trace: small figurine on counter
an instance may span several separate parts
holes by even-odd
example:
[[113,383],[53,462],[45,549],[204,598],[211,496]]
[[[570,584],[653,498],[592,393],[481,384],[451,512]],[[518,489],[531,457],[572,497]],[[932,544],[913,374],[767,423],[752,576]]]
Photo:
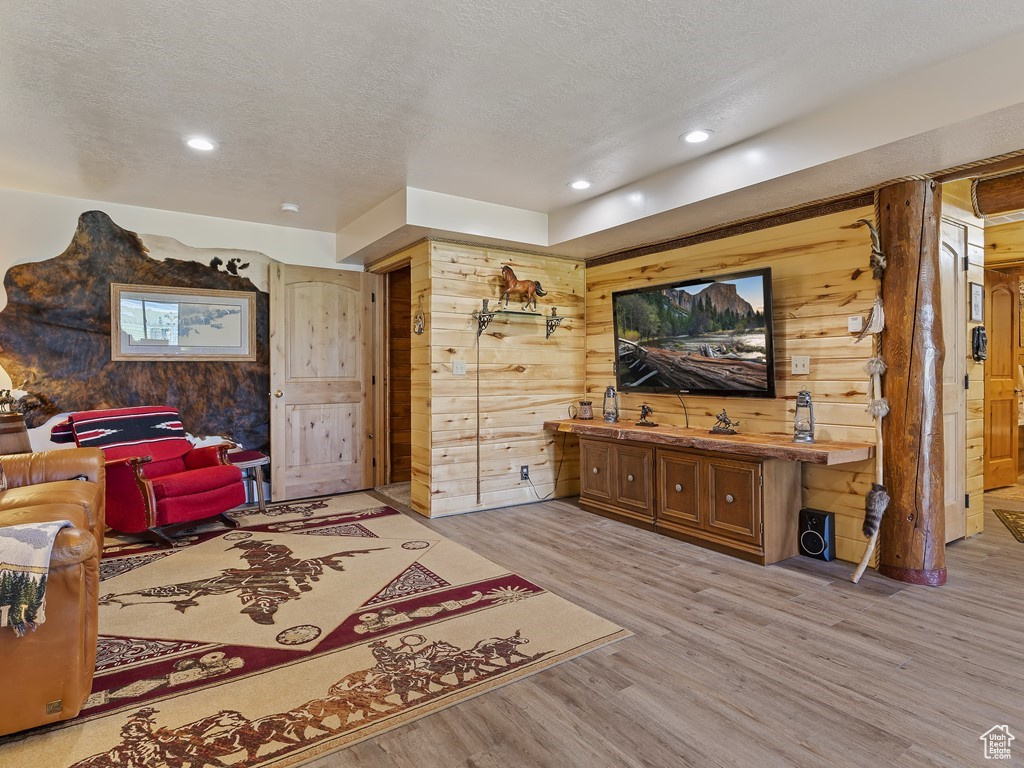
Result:
[[653,415],[653,409],[645,403],[640,406],[640,420],[634,423],[636,426],[655,427],[659,424],[648,420],[648,416]]
[[716,424],[710,429],[710,433],[715,434],[722,434],[733,435],[737,434],[737,428],[740,424],[739,420],[735,422],[728,417],[725,408],[716,417]]

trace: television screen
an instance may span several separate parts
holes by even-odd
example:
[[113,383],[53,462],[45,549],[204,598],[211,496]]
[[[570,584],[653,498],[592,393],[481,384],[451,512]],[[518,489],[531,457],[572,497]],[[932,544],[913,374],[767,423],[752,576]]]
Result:
[[726,396],[775,397],[772,333],[771,269],[753,271],[702,278],[614,293],[612,299],[617,352],[616,359],[616,378],[619,391],[681,393]]

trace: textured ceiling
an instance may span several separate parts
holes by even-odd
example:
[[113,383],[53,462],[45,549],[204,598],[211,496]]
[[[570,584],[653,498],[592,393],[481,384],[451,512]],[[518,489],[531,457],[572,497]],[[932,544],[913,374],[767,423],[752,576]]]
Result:
[[[219,216],[335,231],[405,185],[547,213],[789,123],[858,91],[990,43],[1024,27],[1018,0],[903,0],[790,0],[702,3],[661,0],[466,1],[401,2],[250,0],[208,4],[187,0],[108,1],[0,0],[0,186]],[[221,143],[218,152],[202,156],[183,147],[183,134],[206,133]],[[692,127],[712,128],[715,139],[700,147],[679,143],[676,135]],[[582,175],[596,184],[583,196],[566,188],[567,182]],[[277,210],[286,199],[302,205],[300,215],[288,217]]]

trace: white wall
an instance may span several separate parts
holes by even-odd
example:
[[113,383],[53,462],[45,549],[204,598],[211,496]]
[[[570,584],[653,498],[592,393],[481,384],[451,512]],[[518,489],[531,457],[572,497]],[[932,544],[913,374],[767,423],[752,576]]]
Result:
[[[336,262],[335,233],[323,232],[155,209],[5,189],[0,189],[0,276],[13,264],[45,260],[58,255],[66,249],[75,231],[79,214],[91,210],[103,210],[118,226],[142,235],[147,234],[173,238],[188,246],[199,248],[219,248],[257,251],[281,262],[329,268],[342,268]],[[0,298],[0,308],[7,301]]]

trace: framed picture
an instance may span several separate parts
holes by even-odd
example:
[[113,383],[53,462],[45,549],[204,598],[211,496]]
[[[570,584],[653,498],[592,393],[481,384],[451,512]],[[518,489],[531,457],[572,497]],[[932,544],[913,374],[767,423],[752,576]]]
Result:
[[983,284],[970,282],[970,322],[984,322],[984,288]]
[[255,292],[118,284],[111,285],[111,361],[139,360],[256,361]]

